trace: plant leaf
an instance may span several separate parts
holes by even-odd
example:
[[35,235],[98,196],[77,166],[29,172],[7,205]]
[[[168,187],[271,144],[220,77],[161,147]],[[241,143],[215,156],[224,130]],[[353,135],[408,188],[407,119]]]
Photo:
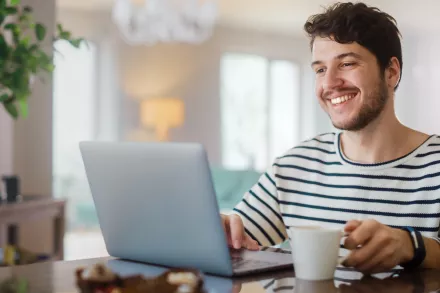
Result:
[[24,6],[23,11],[27,13],[32,13],[33,12],[33,8],[29,6]]
[[13,39],[16,46],[19,42],[19,33],[16,32],[16,29],[13,34]]
[[0,36],[0,56],[3,56],[0,58],[4,59],[4,56],[8,56],[9,47],[5,40],[3,35],[1,33]]
[[5,25],[5,29],[8,29],[12,31],[12,34],[13,40],[16,45],[18,44],[20,40],[21,30],[19,26],[15,24],[12,23],[10,24]]
[[60,38],[62,39],[69,40],[71,37],[71,33],[67,31],[62,31],[64,32],[60,33]]
[[28,36],[27,36],[23,38],[20,43],[22,44],[20,45],[23,45],[27,51],[27,47],[29,46],[30,41],[30,37]]
[[5,25],[4,28],[4,29],[11,30],[16,30],[14,29],[18,26],[17,25],[13,23],[9,23]]
[[28,103],[27,99],[26,99],[23,98],[18,100],[20,111],[22,117],[27,118],[28,114]]
[[41,65],[43,69],[50,73],[54,71],[55,67],[53,64],[48,64],[50,63],[43,65]]
[[39,48],[40,47],[36,44],[34,44],[29,47],[29,51],[32,53],[34,51],[38,50]]
[[17,7],[9,6],[4,9],[4,11],[8,14],[16,14],[18,11]]
[[4,11],[0,12],[0,27],[2,25],[6,17],[6,15],[2,12]]
[[3,103],[3,105],[6,111],[15,119],[19,118],[18,117],[18,111],[16,105],[15,106],[14,102],[9,102],[7,103]]
[[10,4],[14,6],[15,6],[19,5],[21,1],[19,0],[10,0]]
[[40,23],[37,23],[35,27],[35,32],[36,36],[39,41],[43,41],[45,37],[46,33],[46,29],[45,26]]
[[0,103],[3,103],[9,99],[9,96],[6,94],[2,94],[4,95],[0,96]]
[[28,62],[29,62],[28,64],[30,71],[34,74],[36,74],[38,69],[38,59],[34,56],[30,56]]
[[80,47],[82,40],[83,39],[72,39],[74,40],[69,40],[69,42],[73,47],[78,48]]

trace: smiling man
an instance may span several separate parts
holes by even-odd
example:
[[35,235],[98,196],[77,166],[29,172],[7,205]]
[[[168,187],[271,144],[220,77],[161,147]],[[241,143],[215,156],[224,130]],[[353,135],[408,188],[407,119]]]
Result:
[[339,227],[349,233],[341,253],[349,255],[344,264],[365,272],[381,272],[399,265],[409,269],[422,267],[431,268],[440,268],[439,222],[440,218],[440,136],[428,135],[411,129],[400,123],[396,116],[394,106],[395,96],[402,74],[402,52],[399,31],[395,21],[390,15],[361,3],[339,3],[329,7],[324,13],[311,16],[304,26],[309,36],[312,54],[312,67],[315,73],[316,95],[321,106],[339,132],[319,135],[294,147],[278,158],[254,186],[244,196],[231,215],[222,217],[229,244],[237,248],[257,249],[259,245],[275,245],[287,240],[287,230],[290,226],[311,225]]

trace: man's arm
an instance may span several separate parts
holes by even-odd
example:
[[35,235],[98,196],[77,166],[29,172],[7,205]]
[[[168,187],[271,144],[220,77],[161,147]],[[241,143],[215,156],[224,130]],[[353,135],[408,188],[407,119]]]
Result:
[[425,245],[426,251],[426,255],[425,259],[422,264],[422,267],[427,268],[436,269],[440,269],[440,243],[435,240],[431,238],[425,237],[423,237],[423,238]]

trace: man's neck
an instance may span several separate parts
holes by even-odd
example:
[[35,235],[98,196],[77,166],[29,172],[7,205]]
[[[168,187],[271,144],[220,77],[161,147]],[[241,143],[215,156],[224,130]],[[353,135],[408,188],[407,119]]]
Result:
[[395,115],[380,115],[376,120],[360,131],[343,131],[341,138],[341,145],[344,155],[349,159],[356,162],[368,164],[380,163],[393,160],[406,155],[422,144],[428,137],[428,135],[418,132],[407,127],[400,123]]

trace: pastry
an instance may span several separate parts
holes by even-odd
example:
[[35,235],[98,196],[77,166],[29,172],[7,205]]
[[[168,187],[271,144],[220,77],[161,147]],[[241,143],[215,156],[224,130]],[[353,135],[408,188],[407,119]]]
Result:
[[82,293],[148,293],[152,292],[159,293],[205,293],[203,286],[203,279],[201,274],[195,270],[171,269],[156,277],[147,278],[141,275],[135,275],[126,277],[122,277],[111,271],[108,267],[103,264],[96,264],[89,268],[78,268],[76,271],[76,280],[77,286]]

